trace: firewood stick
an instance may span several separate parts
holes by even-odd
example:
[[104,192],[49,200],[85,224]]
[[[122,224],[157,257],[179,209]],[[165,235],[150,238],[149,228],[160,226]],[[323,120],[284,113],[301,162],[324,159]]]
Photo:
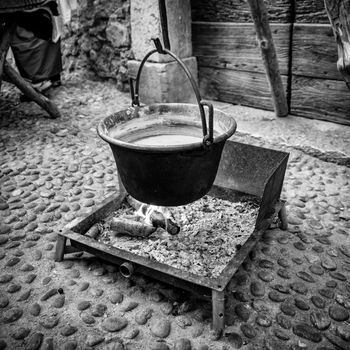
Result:
[[131,236],[146,237],[147,237],[156,231],[156,228],[152,226],[136,221],[123,218],[113,218],[110,224],[110,229],[116,234],[126,234]]
[[97,224],[94,224],[94,225],[90,227],[90,228],[85,234],[85,236],[91,237],[91,238],[95,239],[96,237],[100,232],[99,228]]
[[162,213],[158,211],[153,211],[150,217],[153,226],[162,228],[172,235],[175,235],[179,233],[180,229],[180,228],[174,221],[169,218],[166,218]]

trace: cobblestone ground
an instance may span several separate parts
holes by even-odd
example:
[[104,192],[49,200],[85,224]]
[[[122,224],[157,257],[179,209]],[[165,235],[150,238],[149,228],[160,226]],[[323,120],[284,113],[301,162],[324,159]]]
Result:
[[[196,300],[180,291],[138,276],[131,280],[124,279],[115,267],[86,254],[76,254],[60,263],[53,260],[57,232],[75,218],[84,215],[116,190],[115,166],[109,147],[96,135],[95,128],[100,119],[130,104],[128,96],[118,93],[112,84],[78,80],[67,82],[54,93],[53,99],[64,114],[60,120],[45,119],[41,110],[33,104],[18,104],[18,93],[6,85],[0,100],[1,125],[0,134],[0,221],[0,349],[178,349],[346,349],[350,349],[350,328],[349,321],[350,299],[350,183],[350,169],[313,158],[292,149],[282,197],[288,200],[289,230],[272,229],[267,232],[236,274],[229,286],[226,311],[229,325],[220,341],[215,339],[215,334],[210,331],[211,305]],[[246,138],[241,141],[263,145],[260,140]]]

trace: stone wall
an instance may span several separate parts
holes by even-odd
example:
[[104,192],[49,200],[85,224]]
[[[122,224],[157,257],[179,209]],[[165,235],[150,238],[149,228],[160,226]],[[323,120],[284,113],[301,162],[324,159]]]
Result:
[[62,39],[62,52],[64,60],[64,68],[69,74],[78,71],[84,71],[93,72],[98,78],[116,80],[117,85],[120,90],[124,91],[128,90],[127,60],[132,59],[131,47],[130,26],[130,0],[79,0],[78,8],[72,12],[72,21],[66,26],[64,35]]

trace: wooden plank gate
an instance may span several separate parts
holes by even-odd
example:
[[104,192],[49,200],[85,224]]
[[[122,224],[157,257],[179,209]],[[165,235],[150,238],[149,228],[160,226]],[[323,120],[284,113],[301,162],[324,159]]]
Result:
[[[287,97],[290,114],[350,125],[350,92],[337,68],[337,47],[333,32],[322,0],[267,0],[266,5],[277,54],[280,72]],[[247,2],[240,0],[192,0],[192,29],[193,51],[198,60],[199,83],[203,96],[207,98],[269,110],[273,110],[271,95],[259,48],[256,42],[256,34]]]

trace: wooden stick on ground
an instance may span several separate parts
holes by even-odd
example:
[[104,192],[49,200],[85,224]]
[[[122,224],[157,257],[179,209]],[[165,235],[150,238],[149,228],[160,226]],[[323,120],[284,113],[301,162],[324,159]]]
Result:
[[285,92],[279,70],[278,62],[267,14],[266,8],[264,4],[264,0],[247,0],[251,11],[251,15],[254,22],[258,41],[261,52],[266,74],[270,87],[275,112],[278,117],[283,117],[288,115],[289,110]]
[[151,226],[138,221],[134,221],[129,219],[121,218],[113,218],[110,223],[110,228],[116,235],[119,234],[126,234],[132,236],[143,237],[147,237],[156,231],[156,227]]
[[41,94],[38,93],[28,82],[23,79],[9,63],[5,61],[4,64],[4,71],[6,80],[18,87],[21,91],[31,99],[48,112],[51,117],[54,118],[60,117],[60,113],[56,106],[47,98]]

